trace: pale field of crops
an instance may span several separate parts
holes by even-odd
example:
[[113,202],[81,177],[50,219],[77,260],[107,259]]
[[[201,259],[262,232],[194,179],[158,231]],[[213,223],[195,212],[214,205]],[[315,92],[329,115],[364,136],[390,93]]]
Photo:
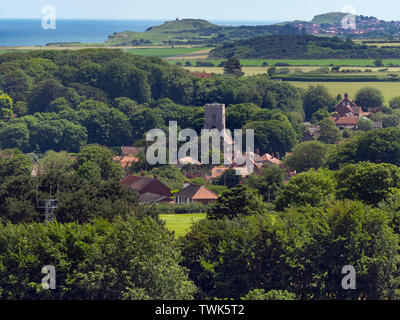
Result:
[[361,88],[366,87],[373,87],[379,89],[383,94],[387,104],[393,97],[400,96],[400,82],[309,82],[291,81],[288,82],[297,87],[307,89],[311,85],[322,85],[326,87],[333,96],[337,96],[339,94],[344,95],[344,93],[349,93],[350,98],[354,98],[356,94]]

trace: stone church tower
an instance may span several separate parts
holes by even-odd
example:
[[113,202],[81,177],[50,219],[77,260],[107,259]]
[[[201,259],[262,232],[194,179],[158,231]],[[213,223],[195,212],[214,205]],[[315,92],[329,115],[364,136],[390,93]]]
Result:
[[225,104],[222,104],[215,103],[211,104],[207,104],[204,106],[205,110],[205,116],[204,129],[210,129],[208,130],[217,129],[221,131],[226,129],[225,114]]

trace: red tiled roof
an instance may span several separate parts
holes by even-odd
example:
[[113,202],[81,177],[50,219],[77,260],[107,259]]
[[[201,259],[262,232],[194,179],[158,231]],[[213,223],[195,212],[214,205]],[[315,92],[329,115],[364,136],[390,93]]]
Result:
[[335,119],[335,121],[336,125],[356,125],[359,119],[359,117],[353,116],[351,117],[340,117]]
[[185,188],[176,194],[175,197],[179,197],[188,199],[199,200],[214,200],[218,199],[218,197],[215,193],[203,186],[190,184],[190,185]]
[[112,159],[117,162],[124,168],[128,167],[130,164],[138,162],[139,160],[137,157],[133,156],[116,156]]
[[143,176],[139,176],[129,175],[119,181],[124,186],[129,187],[139,192],[139,194],[150,193],[156,194],[163,195],[170,197],[170,188],[169,188],[158,180],[149,177]]
[[218,178],[226,171],[230,169],[231,168],[225,167],[215,167],[213,168],[212,169],[211,174],[211,178]]

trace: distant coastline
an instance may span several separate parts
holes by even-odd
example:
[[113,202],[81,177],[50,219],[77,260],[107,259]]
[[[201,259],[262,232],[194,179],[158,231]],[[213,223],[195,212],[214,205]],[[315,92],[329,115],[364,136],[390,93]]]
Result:
[[[165,22],[165,20],[118,20],[96,19],[57,19],[57,30],[43,30],[41,27],[41,19],[0,19],[0,47],[44,46],[50,43],[78,43],[103,44],[107,39],[109,35],[115,32],[131,31],[142,32],[148,28]],[[280,21],[256,21],[246,20],[240,21],[236,20],[210,20],[210,22],[220,25],[236,26],[245,25],[266,25],[276,23]]]

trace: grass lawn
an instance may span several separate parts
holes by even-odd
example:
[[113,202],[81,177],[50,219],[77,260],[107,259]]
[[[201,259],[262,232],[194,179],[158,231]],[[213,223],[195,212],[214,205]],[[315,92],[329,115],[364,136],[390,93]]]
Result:
[[190,227],[193,223],[206,217],[205,213],[201,214],[184,214],[160,215],[160,219],[166,221],[166,227],[170,230],[175,232],[175,236],[178,237],[183,236],[189,231]]
[[334,97],[335,97],[339,94],[349,93],[350,98],[354,98],[358,90],[364,87],[373,87],[381,90],[384,96],[386,102],[389,102],[393,97],[400,96],[400,82],[308,82],[288,81],[294,86],[306,89],[311,85],[315,85],[319,84],[325,86]]

